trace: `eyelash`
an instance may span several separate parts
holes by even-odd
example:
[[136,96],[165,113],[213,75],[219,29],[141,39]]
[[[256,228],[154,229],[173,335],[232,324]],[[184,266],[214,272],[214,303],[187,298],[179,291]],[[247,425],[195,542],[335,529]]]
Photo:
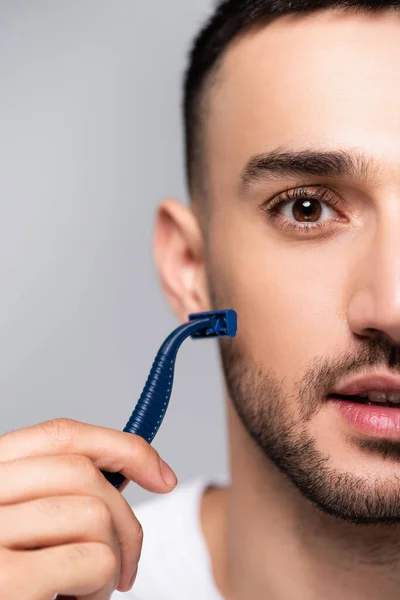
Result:
[[313,223],[307,223],[301,224],[283,217],[275,212],[278,208],[288,203],[303,199],[309,199],[321,201],[327,204],[334,209],[339,205],[339,201],[329,189],[314,185],[315,191],[311,192],[309,188],[300,187],[292,189],[287,189],[261,206],[262,210],[269,214],[269,218],[279,220],[280,227],[289,230],[294,230],[306,235],[310,233],[310,229],[314,232],[322,229],[326,229],[338,222],[339,219],[334,221],[332,220]]

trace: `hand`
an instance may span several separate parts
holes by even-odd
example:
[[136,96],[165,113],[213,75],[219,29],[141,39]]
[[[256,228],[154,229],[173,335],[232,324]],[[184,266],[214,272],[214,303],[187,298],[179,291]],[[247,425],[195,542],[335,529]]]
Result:
[[167,493],[176,486],[176,477],[169,467],[161,460],[156,450],[140,437],[127,433],[65,419],[57,419],[0,436],[0,599],[5,600],[52,600],[57,593],[87,600],[108,600],[114,590],[127,591],[133,586],[142,545],[142,528],[121,493],[127,482],[117,491],[99,471],[119,472],[150,492]]

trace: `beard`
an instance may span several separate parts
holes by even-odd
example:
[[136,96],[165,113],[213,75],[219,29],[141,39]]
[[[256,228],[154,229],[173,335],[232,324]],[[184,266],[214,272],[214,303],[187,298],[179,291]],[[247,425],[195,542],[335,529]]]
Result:
[[[399,347],[381,337],[367,341],[357,355],[344,355],[332,360],[318,358],[314,360],[295,387],[294,392],[289,393],[281,381],[263,366],[256,365],[247,352],[242,349],[238,338],[220,340],[220,350],[227,389],[238,417],[253,441],[268,460],[272,462],[300,493],[325,513],[355,524],[387,524],[400,522],[400,478],[395,472],[391,478],[367,478],[332,467],[330,456],[318,449],[316,441],[307,429],[307,424],[326,404],[329,393],[345,375],[354,374],[384,366],[399,371],[400,363]],[[377,454],[392,461],[397,466],[400,462],[400,442],[353,437],[352,442],[363,452]]]

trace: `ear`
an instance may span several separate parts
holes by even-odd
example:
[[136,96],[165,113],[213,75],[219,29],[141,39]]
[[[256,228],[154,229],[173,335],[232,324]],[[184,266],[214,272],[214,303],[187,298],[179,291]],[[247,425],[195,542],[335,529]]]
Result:
[[210,310],[205,262],[204,243],[198,221],[192,210],[172,199],[168,199],[163,202],[158,209],[153,239],[153,254],[163,290],[171,307],[181,322],[187,321],[188,314]]

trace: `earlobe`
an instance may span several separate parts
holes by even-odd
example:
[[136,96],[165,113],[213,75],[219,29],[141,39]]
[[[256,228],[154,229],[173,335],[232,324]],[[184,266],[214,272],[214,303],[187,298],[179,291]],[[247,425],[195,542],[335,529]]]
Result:
[[180,320],[185,322],[189,313],[209,310],[209,305],[205,265],[204,261],[204,243],[198,222],[192,210],[174,200],[164,200],[157,212],[153,241],[153,252],[156,265],[164,292],[170,305]]

